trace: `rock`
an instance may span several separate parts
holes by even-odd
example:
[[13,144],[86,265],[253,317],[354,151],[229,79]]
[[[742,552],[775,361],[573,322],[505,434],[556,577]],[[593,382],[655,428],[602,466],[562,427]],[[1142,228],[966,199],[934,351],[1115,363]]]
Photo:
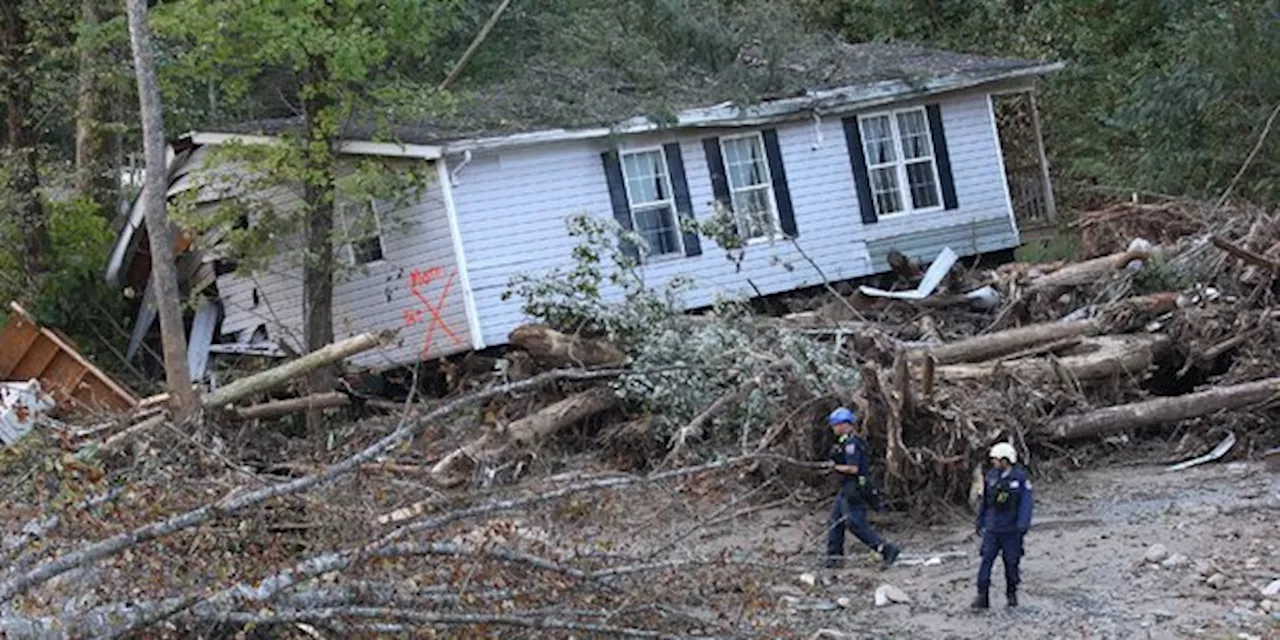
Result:
[[1201,561],[1196,564],[1197,573],[1203,578],[1207,578],[1218,572],[1211,562],[1205,561]]
[[1278,610],[1275,602],[1271,600],[1267,599],[1262,601],[1259,606],[1265,612],[1269,613]]
[[874,596],[875,605],[878,607],[886,606],[890,604],[910,604],[911,600],[909,596],[900,589],[888,584],[883,584],[876,588]]
[[1169,557],[1169,552],[1162,544],[1155,544],[1147,550],[1143,558],[1144,562],[1155,564],[1160,563]]
[[1161,622],[1171,620],[1176,616],[1173,613],[1163,609],[1159,609],[1151,612],[1151,614],[1156,618],[1157,622]]
[[817,580],[815,575],[811,573],[805,573],[798,576],[798,581],[803,584],[809,587],[815,587],[817,583]]
[[1190,560],[1186,555],[1174,553],[1160,563],[1163,568],[1168,569],[1174,569],[1186,566],[1190,564]]
[[852,602],[850,598],[846,597],[841,597],[836,600],[837,606],[844,609],[848,609],[852,607]]
[[1224,574],[1219,573],[1215,573],[1206,580],[1207,585],[1215,589],[1223,589],[1227,587],[1229,580]]
[[1262,588],[1261,592],[1264,597],[1271,598],[1280,595],[1280,579],[1274,580],[1266,586]]

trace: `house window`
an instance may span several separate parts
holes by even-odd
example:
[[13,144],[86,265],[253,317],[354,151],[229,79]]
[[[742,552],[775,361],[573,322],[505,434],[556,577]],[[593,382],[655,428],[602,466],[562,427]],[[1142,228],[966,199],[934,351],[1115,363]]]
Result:
[[775,234],[776,226],[775,198],[762,136],[758,132],[742,136],[722,138],[721,142],[733,208],[741,239],[748,240],[771,237]]
[[873,200],[878,217],[908,212],[941,208],[941,198],[931,136],[924,108],[917,108],[859,118]]
[[341,222],[347,238],[347,257],[351,265],[360,266],[376,262],[384,259],[384,252],[381,225],[378,217],[376,203],[371,199],[364,203],[354,202],[341,203],[338,208]]
[[659,149],[622,153],[622,162],[629,205],[634,229],[647,243],[649,256],[683,255],[681,235],[678,227],[671,187],[671,181],[664,155]]

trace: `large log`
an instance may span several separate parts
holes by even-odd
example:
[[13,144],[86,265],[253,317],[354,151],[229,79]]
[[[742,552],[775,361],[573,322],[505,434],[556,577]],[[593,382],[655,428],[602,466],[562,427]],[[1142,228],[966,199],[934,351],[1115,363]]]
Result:
[[604,341],[565,334],[542,324],[531,324],[518,327],[509,334],[509,341],[511,345],[527,352],[540,362],[553,367],[575,366],[582,367],[607,366],[613,367],[620,366],[626,362],[626,355],[614,345]]
[[980,363],[958,364],[936,367],[935,376],[954,381],[990,378],[999,371],[1007,372],[1018,379],[1035,382],[1056,380],[1062,370],[1078,380],[1090,380],[1106,378],[1119,374],[1138,376],[1170,352],[1171,340],[1165,335],[1127,335],[1123,336],[1100,336],[1084,340],[1074,351],[1089,350],[1075,355],[1067,355],[1055,360],[1037,357],[1009,361],[995,360]]
[[506,453],[513,445],[533,443],[595,415],[615,407],[620,402],[618,397],[609,387],[596,387],[564,399],[516,421],[501,429],[490,430],[474,441],[445,456],[431,469],[430,474],[435,481],[446,486],[455,486],[464,482],[469,471],[482,462],[495,459]]
[[1111,273],[1123,268],[1133,260],[1148,260],[1152,255],[1152,251],[1132,250],[1100,257],[1069,265],[1044,275],[1032,281],[1029,290],[1040,290],[1071,286],[1080,286],[1094,283],[1106,277]]
[[390,340],[394,334],[389,331],[378,334],[366,333],[329,345],[287,363],[260,373],[235,381],[205,396],[202,403],[205,408],[221,408],[253,394],[272,389],[319,367],[333,363],[374,348]]
[[1160,425],[1211,414],[1218,411],[1240,409],[1280,398],[1280,376],[1254,382],[1214,388],[1190,394],[1109,407],[1084,414],[1064,416],[1051,420],[1042,432],[1053,440],[1074,440],[1101,436],[1137,428]]
[[1101,324],[1095,320],[1085,320],[1072,322],[1057,322],[1032,325],[973,337],[929,349],[927,353],[932,355],[937,364],[942,365],[963,362],[979,362],[1000,356],[1020,351],[1039,344],[1057,341],[1065,338],[1095,334],[1101,331]]

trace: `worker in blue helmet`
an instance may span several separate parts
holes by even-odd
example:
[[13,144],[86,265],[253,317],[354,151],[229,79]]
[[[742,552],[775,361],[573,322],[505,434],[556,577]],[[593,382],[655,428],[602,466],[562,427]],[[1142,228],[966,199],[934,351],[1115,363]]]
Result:
[[839,565],[844,554],[845,528],[863,543],[880,554],[886,566],[891,565],[897,558],[900,552],[899,547],[884,540],[872,529],[867,520],[867,508],[872,505],[875,495],[869,472],[869,451],[866,441],[855,433],[857,417],[852,410],[842,407],[829,414],[828,422],[837,438],[830,455],[834,471],[840,475],[841,483],[840,490],[830,514],[828,524],[827,555],[825,566],[833,568]]

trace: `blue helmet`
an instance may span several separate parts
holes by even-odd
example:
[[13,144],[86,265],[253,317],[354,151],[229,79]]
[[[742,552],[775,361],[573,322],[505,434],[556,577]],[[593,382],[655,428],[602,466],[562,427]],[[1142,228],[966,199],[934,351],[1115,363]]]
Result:
[[853,411],[845,407],[841,407],[832,412],[828,418],[829,425],[832,426],[842,423],[854,423],[856,420],[856,416]]

